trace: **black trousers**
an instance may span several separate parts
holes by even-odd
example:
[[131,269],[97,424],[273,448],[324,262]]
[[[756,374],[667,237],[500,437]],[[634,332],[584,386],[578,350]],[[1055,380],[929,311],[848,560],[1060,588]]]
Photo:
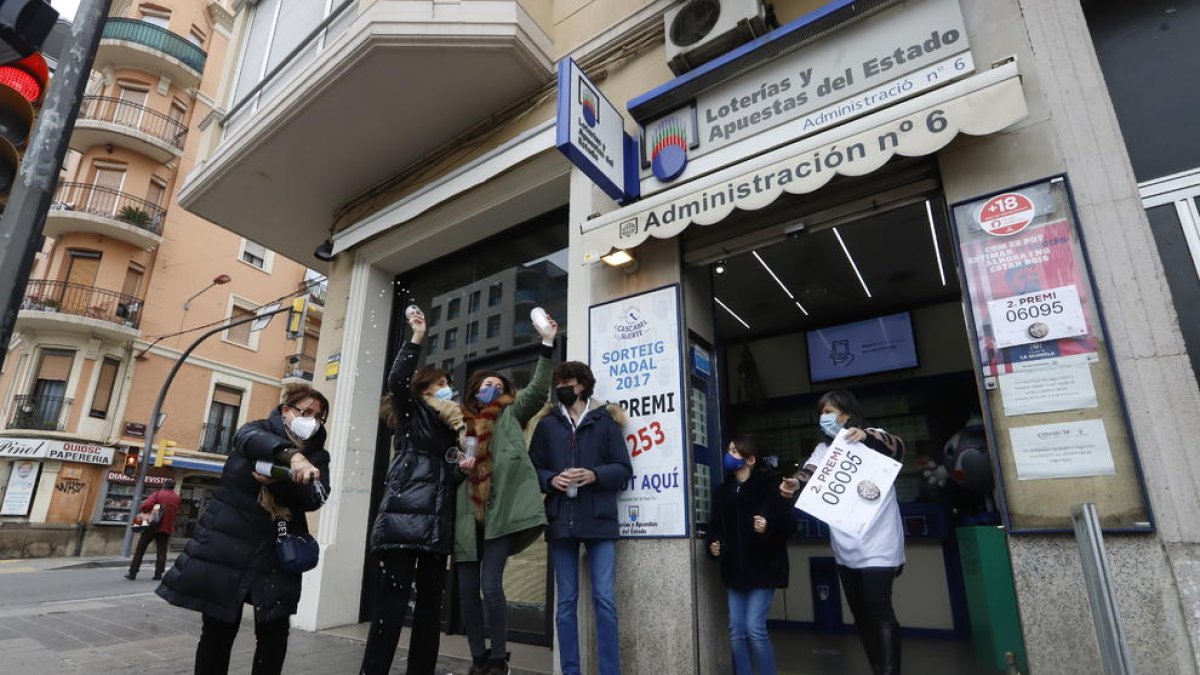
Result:
[[144,555],[152,540],[155,544],[156,550],[155,577],[161,577],[164,572],[167,557],[170,535],[169,533],[144,530],[141,534],[132,557],[129,572],[130,576],[136,576],[142,563]]
[[[241,623],[241,610],[234,622],[225,622],[204,614],[200,641],[197,647],[194,671],[195,675],[224,675],[228,674],[231,651]],[[289,616],[284,616],[278,619],[255,624],[256,648],[252,668],[252,675],[278,675],[282,673],[287,647],[289,628]]]
[[[477,530],[477,561],[459,563],[455,565],[459,587],[460,601],[468,642],[473,660],[478,662],[489,654],[486,638],[490,638],[490,656],[495,660],[506,660],[507,616],[507,601],[503,585],[503,578],[507,560],[513,550],[514,534],[484,541],[482,525]],[[487,619],[487,628],[485,633],[485,611]]]
[[846,599],[854,617],[856,627],[875,673],[885,675],[900,675],[900,628],[892,602],[893,581],[901,573],[902,567],[875,567],[855,569],[839,565],[838,572]]
[[372,622],[360,671],[361,675],[385,675],[390,672],[415,584],[415,602],[406,671],[408,675],[433,675],[439,651],[440,635],[440,614],[448,555],[440,554],[396,551],[379,554],[382,570],[379,589],[372,611]]

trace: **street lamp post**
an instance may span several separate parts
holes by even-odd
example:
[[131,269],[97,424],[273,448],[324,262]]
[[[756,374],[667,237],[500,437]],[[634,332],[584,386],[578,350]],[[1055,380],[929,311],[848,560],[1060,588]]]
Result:
[[176,361],[161,387],[150,416],[151,422],[148,427],[132,497],[130,514],[127,522],[121,556],[127,557],[131,555],[133,532],[133,518],[140,506],[148,470],[150,455],[158,428],[158,421],[169,388],[178,372],[191,353],[206,339],[229,328],[251,322],[258,322],[250,330],[257,331],[264,329],[275,314],[290,311],[290,307],[282,307],[279,303],[262,308],[254,315],[223,324],[206,332],[196,339]]

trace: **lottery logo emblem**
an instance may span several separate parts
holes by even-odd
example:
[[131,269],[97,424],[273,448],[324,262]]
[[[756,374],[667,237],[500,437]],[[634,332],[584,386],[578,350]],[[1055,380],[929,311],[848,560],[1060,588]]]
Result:
[[1039,340],[1044,338],[1049,334],[1050,330],[1049,326],[1045,323],[1041,322],[1035,322],[1028,327],[1027,332],[1031,338]]
[[862,480],[857,486],[857,491],[860,497],[865,500],[871,502],[878,500],[881,496],[881,490],[876,484],[868,480]]
[[662,181],[670,181],[679,176],[687,166],[688,152],[687,126],[683,119],[672,116],[659,121],[653,133],[653,144],[651,152],[651,168],[655,176]]
[[585,122],[589,127],[594,128],[599,120],[599,96],[581,78],[579,82],[579,100],[582,110],[582,115]]

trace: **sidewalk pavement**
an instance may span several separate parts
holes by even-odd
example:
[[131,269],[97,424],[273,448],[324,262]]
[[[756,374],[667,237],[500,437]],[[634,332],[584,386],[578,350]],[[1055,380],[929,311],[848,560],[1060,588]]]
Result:
[[[156,584],[148,578],[134,582],[138,586],[132,594],[0,608],[0,672],[13,675],[51,673],[99,675],[174,675],[191,672],[200,628],[200,614],[168,605],[153,593]],[[358,672],[366,631],[361,624],[317,633],[292,629],[285,671],[290,675],[330,675]],[[0,561],[0,580],[15,584],[26,572],[35,575],[37,571],[126,566],[128,561],[117,558],[62,558]],[[233,652],[230,673],[249,673],[254,647],[252,613],[246,613]],[[468,669],[470,660],[453,654],[466,654],[462,636],[442,636],[442,653],[438,663],[438,673],[464,674]],[[514,656],[514,675],[544,675],[550,671],[549,649],[526,648]],[[409,632],[405,629],[391,673],[404,673]]]

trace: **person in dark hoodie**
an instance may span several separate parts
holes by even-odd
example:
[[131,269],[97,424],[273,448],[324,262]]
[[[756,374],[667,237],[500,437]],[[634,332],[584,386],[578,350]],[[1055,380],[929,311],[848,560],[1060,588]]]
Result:
[[615,573],[615,541],[619,535],[617,519],[617,494],[633,474],[623,428],[625,418],[619,407],[591,400],[596,378],[585,363],[571,361],[559,365],[552,376],[558,403],[536,425],[529,451],[546,499],[547,537],[557,588],[556,620],[562,675],[580,675],[580,661],[577,616],[579,545],[587,547],[596,623],[600,675],[620,675],[618,628],[614,587]]
[[776,671],[775,659],[767,628],[767,618],[776,589],[788,587],[789,567],[786,543],[796,526],[791,504],[778,493],[779,478],[771,476],[769,470],[761,467],[757,449],[747,437],[732,440],[722,462],[729,475],[716,492],[708,534],[709,554],[720,562],[722,581],[727,590],[734,675],[774,675]]
[[[283,401],[266,419],[249,422],[236,431],[233,450],[224,465],[219,490],[203,512],[192,537],[155,592],[171,604],[203,613],[201,636],[197,647],[194,671],[198,675],[221,675],[228,672],[232,645],[236,637],[245,603],[254,605],[256,646],[252,670],[253,675],[281,674],[286,655],[290,615],[295,614],[301,592],[301,574],[281,571],[275,550],[278,521],[284,521],[289,534],[309,535],[305,513],[321,508],[330,489],[329,454],[324,447],[326,435],[322,426],[330,410],[325,396],[307,384],[285,388]],[[275,480],[255,472],[255,463],[261,461],[291,466],[291,480]]]
[[372,621],[360,670],[364,675],[384,675],[390,671],[415,585],[415,603],[406,671],[410,675],[433,675],[440,643],[439,619],[448,559],[454,545],[455,492],[465,473],[473,468],[476,461],[460,453],[458,430],[453,419],[426,401],[426,397],[448,402],[453,396],[446,371],[429,366],[416,370],[417,358],[427,329],[424,315],[417,309],[408,318],[413,337],[399,350],[387,379],[389,394],[385,417],[394,437],[394,455],[386,476],[385,492],[370,534],[370,546],[382,569],[379,591],[372,608]]

